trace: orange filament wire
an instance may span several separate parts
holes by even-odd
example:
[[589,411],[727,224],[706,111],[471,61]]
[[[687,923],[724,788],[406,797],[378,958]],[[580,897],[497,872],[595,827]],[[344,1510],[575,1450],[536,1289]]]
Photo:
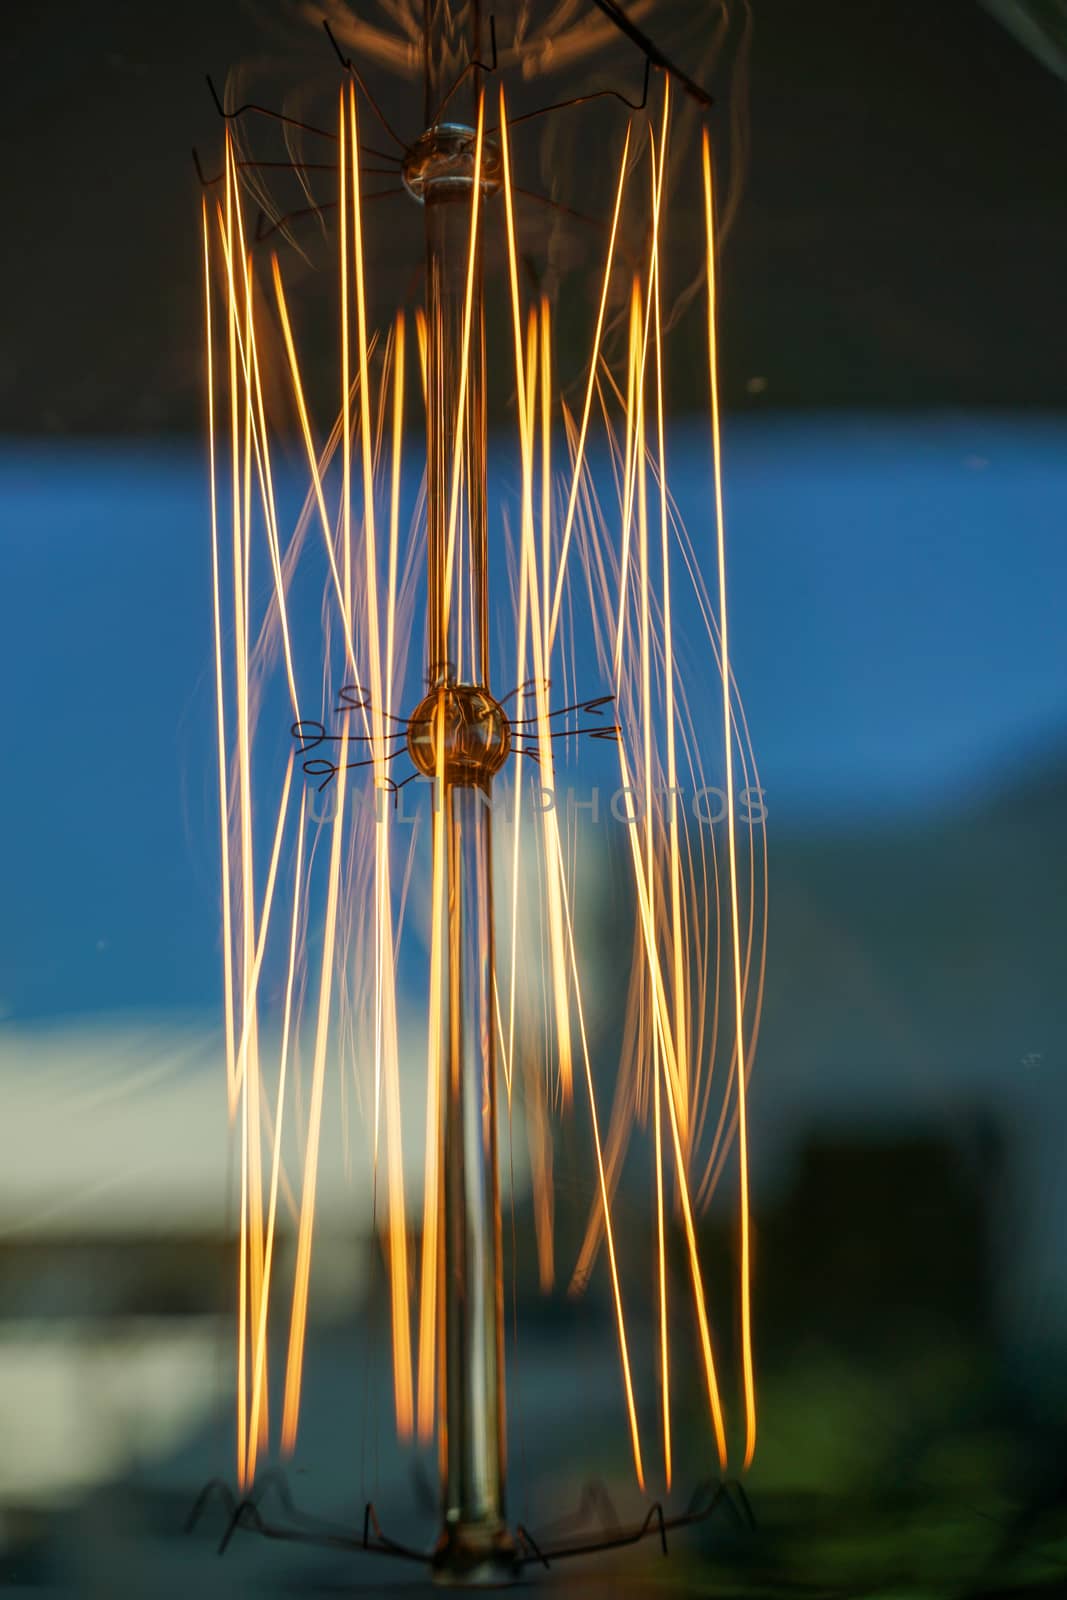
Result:
[[[385,807],[375,832],[376,972],[376,1084],[382,1083],[386,1115],[389,1257],[393,1339],[394,1387],[397,1421],[402,1437],[411,1434],[413,1411],[405,1208],[403,1173],[391,887],[389,867],[389,809]],[[385,729],[378,589],[377,535],[375,514],[362,213],[359,186],[359,138],[354,85],[350,79],[348,109],[351,161],[353,243],[360,383],[364,537],[371,687],[374,775],[377,782],[385,773]]]
[[744,1464],[747,1468],[753,1458],[756,1436],[756,1410],[751,1321],[751,1280],[746,1088],[733,781],[725,553],[717,360],[715,252],[713,185],[709,138],[705,129],[702,145],[705,209],[708,299],[707,312],[709,373],[715,490],[720,611],[719,626],[722,656],[723,708],[726,775],[737,1063],[737,1102],[740,1176],[742,1349],[746,1426]]
[[432,1437],[435,1377],[442,1308],[438,1303],[440,1275],[443,1270],[443,1254],[439,1247],[441,1114],[440,1109],[440,1087],[445,1048],[444,1017],[447,983],[445,973],[447,959],[445,855],[446,846],[443,789],[445,721],[442,690],[439,694],[439,713],[435,719],[435,771],[433,823],[430,978],[427,1067],[427,1105],[418,1374],[418,1433],[424,1442]]
[[564,882],[563,887],[565,919],[580,1036],[597,1165],[599,1187],[604,1216],[605,1237],[608,1253],[624,1382],[634,1464],[639,1487],[644,1490],[645,1480],[632,1378],[609,1198],[607,1190],[591,1064],[586,1032],[574,942],[572,921]]
[[[550,957],[559,1057],[558,1066],[560,1097],[568,1105],[574,1088],[569,1000],[559,876],[562,861],[555,804],[554,769],[548,694],[550,643],[535,625],[531,629],[534,662],[537,727],[542,795],[550,796],[552,804],[541,808],[541,829],[545,858]],[[509,138],[504,97],[501,90],[500,124],[515,358],[523,484],[523,512],[521,522],[521,558],[530,595],[530,615],[540,622],[541,606],[539,601],[533,519],[533,398],[528,387],[523,354]]]
[[[290,696],[296,718],[300,717],[292,658],[280,554],[270,457],[269,441],[264,408],[253,307],[251,257],[246,241],[232,142],[228,141],[229,167],[236,235],[232,242],[232,248],[246,264],[245,292],[247,307],[245,344],[241,344],[238,328],[239,346],[250,405],[254,389],[257,418],[250,418],[252,441],[256,462],[281,628]],[[223,241],[228,259],[231,249],[231,238]]]
[[[558,832],[553,828],[546,830],[546,867],[549,890],[554,883],[560,898],[560,923],[567,937],[574,994],[585,1069],[604,1217],[635,1467],[639,1481],[643,1487],[644,1475],[609,1201],[604,1172],[594,1088],[586,1038],[576,958]],[[536,570],[532,534],[532,496],[528,490],[532,480],[532,442],[525,426],[527,399],[523,360],[508,132],[504,99],[501,92],[500,119],[516,363],[523,462],[524,490],[523,540],[524,558],[533,591],[531,609],[537,615]],[[533,629],[535,664],[541,702],[544,698],[546,672],[537,627]],[[545,753],[551,751],[546,704],[539,708],[539,733]],[[544,814],[554,823],[554,811]]]
[[296,350],[277,255],[271,257],[275,292],[307,457],[314,490],[315,500],[326,545],[330,568],[338,599],[349,663],[358,678],[358,670],[348,600],[338,566],[318,461],[315,451]]
[[663,172],[666,159],[669,118],[669,79],[665,85],[658,189],[653,190],[653,230],[651,272],[653,291],[657,424],[662,580],[664,711],[667,764],[667,790],[669,809],[669,840],[674,1018],[678,1074],[678,1102],[683,1142],[688,1147],[691,1077],[688,1050],[686,964],[682,920],[682,890],[678,819],[678,778],[675,734],[674,655],[669,550],[661,306],[660,253]]
[[446,639],[451,605],[463,457],[461,445],[465,433],[464,422],[466,411],[475,279],[478,256],[478,234],[480,210],[484,120],[484,94],[480,92],[478,102],[471,208],[471,231],[461,336],[460,381],[453,438],[451,487],[442,602],[444,608],[440,638]]
[[216,465],[214,355],[209,235],[206,200],[202,204],[207,362],[213,625],[215,668],[216,717],[221,859],[224,980],[224,1010],[228,1103],[231,1119],[235,1110],[235,1049],[234,986],[231,919],[232,915],[229,848],[229,815],[227,785],[227,753],[224,690]]
[[[240,303],[235,281],[233,250],[228,247],[226,260],[228,295],[227,319],[230,378],[231,489],[231,540],[233,579],[234,638],[238,744],[238,835],[240,862],[242,1029],[247,1025],[251,960],[252,882],[249,724],[246,638],[247,596],[247,569],[245,553],[245,507],[248,495],[241,492],[249,458],[249,424],[246,428],[244,453],[241,442],[241,417],[251,412],[250,401],[241,407],[237,349]],[[247,1349],[249,1305],[257,1311],[258,1274],[254,1258],[254,1182],[250,1166],[254,1158],[251,1098],[254,1090],[246,1075],[241,1087],[241,1209],[239,1305],[239,1426],[243,1434],[247,1413]],[[235,181],[231,145],[226,141],[226,240],[232,240]],[[243,1443],[239,1444],[238,1476],[243,1483],[247,1469]]]
[[273,1258],[281,1160],[282,1131],[292,1014],[300,904],[307,790],[301,796],[294,877],[288,964],[276,1109],[264,1265],[264,1283],[254,1344],[252,1403],[247,1452],[247,1474],[249,1482],[254,1480],[261,1397],[265,1392],[265,1372],[268,1310]]
[[346,725],[342,728],[335,814],[332,823],[327,900],[320,974],[318,1007],[297,1248],[297,1253],[283,1403],[282,1445],[287,1454],[292,1452],[296,1441],[306,1330],[308,1297],[326,1059],[333,981],[342,846],[344,833],[348,733]]
[[603,277],[593,348],[580,428],[577,465],[574,471],[562,536],[556,585],[551,609],[547,639],[549,650],[557,628],[567,559],[573,526],[577,496],[577,487],[583,461],[606,311],[627,170],[631,129],[628,123],[622,156],[606,262]]

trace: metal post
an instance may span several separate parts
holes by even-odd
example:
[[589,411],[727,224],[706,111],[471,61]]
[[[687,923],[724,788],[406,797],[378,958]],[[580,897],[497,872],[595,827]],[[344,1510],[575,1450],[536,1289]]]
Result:
[[[435,779],[435,803],[443,806],[448,968],[442,1096],[440,1440],[444,1523],[435,1560],[435,1576],[442,1583],[497,1584],[516,1574],[516,1551],[505,1521],[505,1426],[501,1230],[497,1137],[497,1068],[492,994],[493,954],[490,797],[493,777],[510,753],[510,726],[488,689],[485,361],[480,250],[475,266],[463,413],[459,416],[470,249],[475,136],[471,125],[477,74],[472,72],[438,123],[434,114],[468,60],[477,53],[478,5],[454,6],[451,0],[425,0],[427,129],[405,160],[405,184],[424,205],[427,255],[428,694],[409,722],[408,745],[417,768]],[[454,455],[463,457],[450,592],[445,590]],[[499,186],[499,155],[488,142],[483,149],[482,202]]]

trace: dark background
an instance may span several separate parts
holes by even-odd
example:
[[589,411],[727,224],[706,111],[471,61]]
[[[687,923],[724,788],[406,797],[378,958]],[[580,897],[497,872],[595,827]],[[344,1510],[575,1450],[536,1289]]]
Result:
[[[734,409],[861,407],[1061,407],[1067,400],[1067,334],[1058,310],[1067,273],[1067,209],[1064,205],[1067,98],[1063,84],[975,0],[754,1],[749,89],[734,78],[731,42],[710,74],[715,136],[741,115],[751,144],[748,182],[724,254],[723,380],[726,403]],[[210,71],[221,86],[230,67],[268,62],[276,103],[311,66],[335,87],[336,65],[313,15],[283,4],[198,0],[173,8],[110,1],[107,5],[8,6],[4,21],[4,335],[0,366],[0,430],[21,434],[191,433],[200,427],[198,187],[188,151],[198,143],[208,164],[217,160],[221,132],[203,78]],[[649,24],[687,61],[717,7],[660,5]],[[631,88],[640,80],[639,59],[623,47],[612,70]],[[390,102],[411,121],[419,95],[394,88]],[[582,145],[583,178],[597,182],[595,142]],[[697,385],[683,380],[676,404],[699,403]]]

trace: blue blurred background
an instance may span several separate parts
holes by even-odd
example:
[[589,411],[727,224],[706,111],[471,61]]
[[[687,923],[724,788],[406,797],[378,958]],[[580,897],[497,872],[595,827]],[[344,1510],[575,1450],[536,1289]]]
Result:
[[[981,415],[745,419],[727,427],[725,443],[733,654],[775,832],[818,838],[942,825],[1061,777],[1067,757],[1067,634],[1062,615],[1067,464],[1067,422]],[[3,1015],[19,1022],[122,1008],[197,1010],[218,1004],[220,978],[213,930],[217,904],[207,467],[200,447],[30,446],[6,447],[0,459],[0,491],[6,522],[2,668],[13,693],[9,745],[12,778],[0,801],[5,832],[21,844],[4,862],[5,899],[22,913],[0,929]],[[691,422],[671,435],[672,487],[690,530],[705,538],[709,483],[707,438]],[[579,640],[575,674],[583,685],[600,681],[590,643]]]

